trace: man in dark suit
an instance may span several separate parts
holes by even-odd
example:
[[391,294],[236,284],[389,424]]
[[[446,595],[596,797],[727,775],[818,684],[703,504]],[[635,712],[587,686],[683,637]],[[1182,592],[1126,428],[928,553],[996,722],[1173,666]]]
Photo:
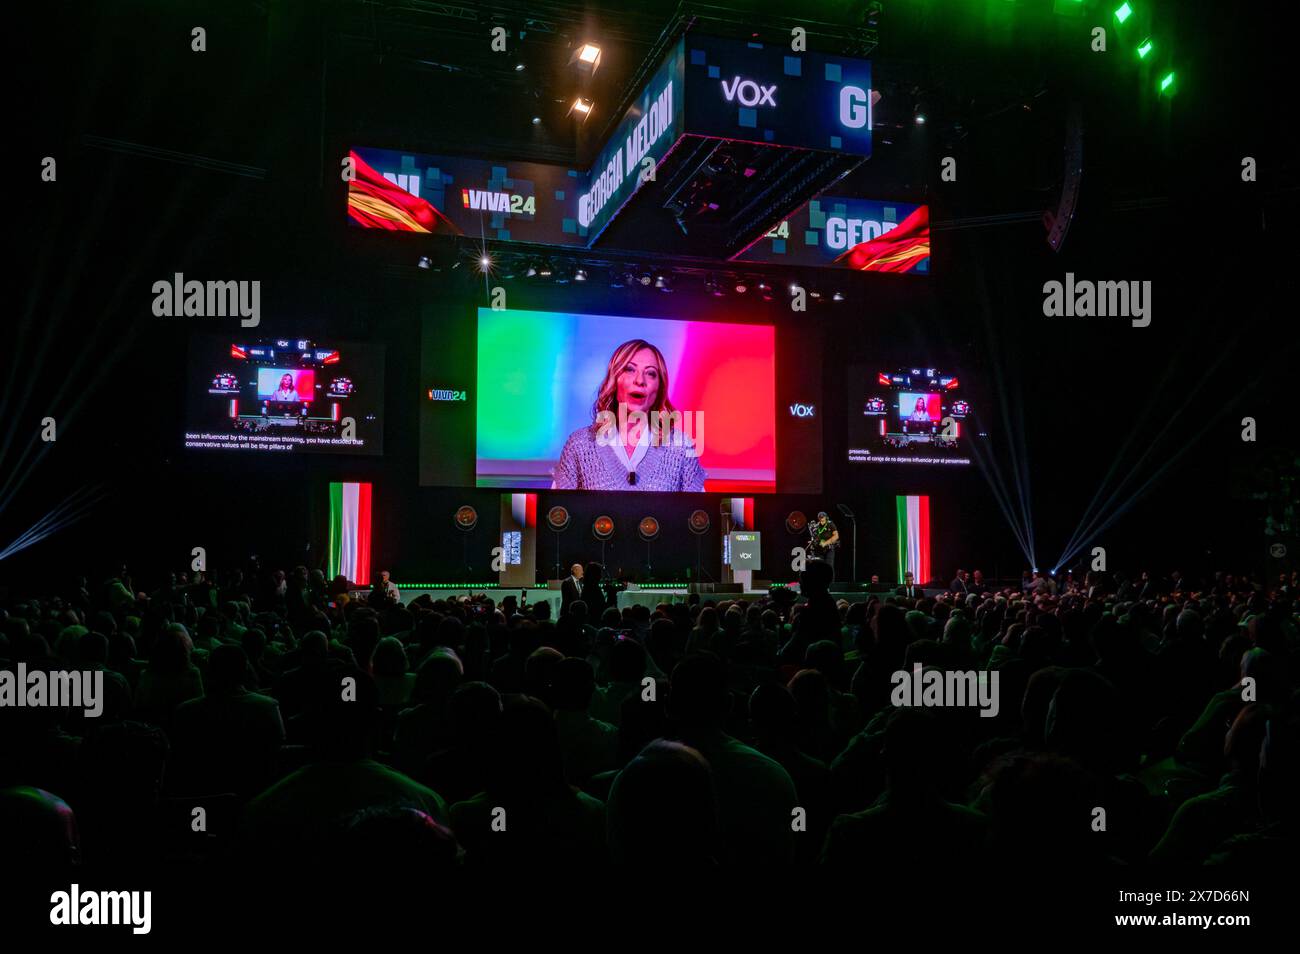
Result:
[[916,599],[922,596],[922,588],[914,584],[914,574],[909,571],[905,573],[905,579],[904,584],[896,589],[896,595],[911,599]]
[[571,568],[571,575],[563,580],[561,587],[562,599],[560,612],[561,616],[567,615],[570,607],[573,602],[581,599],[581,590],[584,571],[582,565],[575,563]]
[[949,587],[949,592],[959,594],[963,596],[969,592],[967,580],[969,576],[967,572],[959,568]]

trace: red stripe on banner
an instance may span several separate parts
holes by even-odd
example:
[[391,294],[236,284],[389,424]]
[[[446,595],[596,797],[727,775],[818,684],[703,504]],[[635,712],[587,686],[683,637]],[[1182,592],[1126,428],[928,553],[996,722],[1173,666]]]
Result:
[[918,502],[919,570],[917,582],[923,584],[929,581],[931,576],[930,541],[930,498],[926,496],[918,496]]
[[533,528],[537,526],[537,494],[532,493],[527,494],[526,511],[526,528]]
[[370,584],[371,551],[372,483],[366,482],[358,484],[357,543],[357,562],[355,583],[361,587]]
[[751,497],[744,497],[744,525],[746,529],[754,529],[756,525],[754,521],[754,510],[755,498]]

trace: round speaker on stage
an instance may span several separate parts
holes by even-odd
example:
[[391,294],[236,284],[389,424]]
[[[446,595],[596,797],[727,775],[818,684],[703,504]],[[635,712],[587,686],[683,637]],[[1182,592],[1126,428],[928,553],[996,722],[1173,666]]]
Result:
[[709,514],[700,508],[691,513],[688,519],[688,526],[692,533],[699,534],[705,534],[709,529],[711,522]]
[[457,528],[463,531],[470,531],[475,527],[478,521],[478,515],[476,509],[469,505],[463,505],[454,513],[454,521]]
[[800,511],[796,510],[789,513],[785,521],[785,526],[788,531],[793,534],[800,534],[806,529],[808,522],[806,515]]
[[551,529],[557,532],[565,530],[569,525],[571,518],[569,513],[565,507],[556,505],[547,512],[547,522]]
[[642,539],[649,541],[658,536],[660,529],[659,521],[654,516],[647,516],[642,518],[638,525],[638,532]]
[[610,516],[602,515],[597,517],[593,523],[592,528],[593,533],[596,538],[602,540],[610,538],[614,531],[614,522]]

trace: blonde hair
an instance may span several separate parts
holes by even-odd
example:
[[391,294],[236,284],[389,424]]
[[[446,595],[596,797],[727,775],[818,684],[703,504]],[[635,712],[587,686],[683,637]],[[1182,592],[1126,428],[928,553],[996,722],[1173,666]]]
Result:
[[593,406],[594,427],[598,427],[602,411],[617,415],[617,378],[633,355],[643,349],[651,351],[657,364],[660,379],[654,404],[650,410],[670,413],[675,410],[669,398],[669,377],[666,362],[661,352],[657,347],[642,339],[633,339],[618,346],[611,357],[604,380],[599,390]]

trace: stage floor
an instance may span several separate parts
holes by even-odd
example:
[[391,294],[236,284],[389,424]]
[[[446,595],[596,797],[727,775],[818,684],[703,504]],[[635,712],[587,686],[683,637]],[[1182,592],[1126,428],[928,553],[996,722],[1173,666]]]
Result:
[[[423,595],[428,595],[433,599],[449,599],[486,594],[499,604],[506,596],[514,596],[518,602],[525,591],[521,588],[465,589],[440,588],[436,589],[400,588],[399,592],[402,603],[407,604]],[[652,608],[660,603],[686,602],[689,592],[688,587],[644,589],[630,586],[616,594],[618,609],[633,605],[645,605]],[[526,589],[529,605],[544,601],[550,603],[552,620],[558,616],[562,597],[560,590],[540,587]],[[701,593],[701,601],[715,601],[737,597],[753,599],[768,594],[769,590],[753,590],[740,593]]]
[[[514,596],[518,602],[526,591],[521,588],[465,588],[445,587],[430,588],[399,585],[399,593],[403,605],[428,594],[434,600],[486,594],[499,604],[506,596]],[[646,589],[632,584],[617,593],[617,605],[619,609],[633,605],[645,605],[652,608],[660,603],[686,602],[691,591],[687,586]],[[529,604],[546,601],[551,605],[551,619],[557,618],[562,598],[560,590],[539,586],[526,589]],[[700,592],[700,602],[716,602],[737,598],[750,600],[769,595],[772,590],[765,588],[730,593],[724,592]],[[836,601],[843,599],[851,603],[866,601],[874,596],[887,595],[882,593],[856,592],[837,592],[832,589],[831,594]],[[922,590],[927,595],[934,595],[942,590]],[[797,595],[800,588],[795,584],[790,587]]]

